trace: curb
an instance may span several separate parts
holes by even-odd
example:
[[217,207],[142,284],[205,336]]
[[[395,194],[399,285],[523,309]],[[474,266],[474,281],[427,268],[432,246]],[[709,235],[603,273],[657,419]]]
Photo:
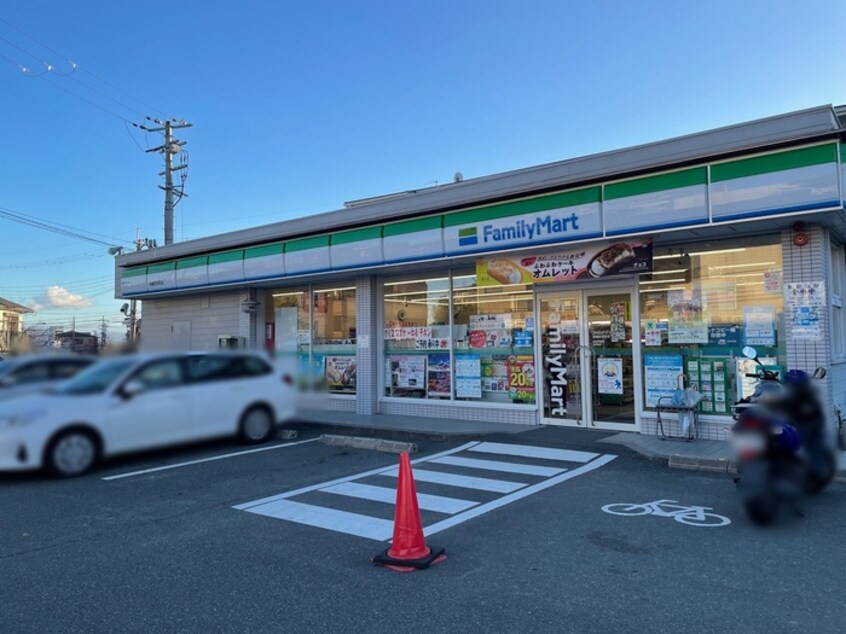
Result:
[[374,438],[324,434],[318,438],[318,442],[332,446],[348,447],[358,449],[367,449],[390,453],[417,453],[417,447],[416,443],[389,440],[378,438]]
[[672,454],[666,463],[669,468],[710,472],[736,474],[736,466],[733,461],[725,459],[713,459],[684,456],[677,454]]
[[378,435],[390,440],[423,441],[427,440],[436,441],[466,441],[497,434],[498,432],[457,433],[431,432],[409,429],[410,430],[380,428],[363,426],[356,426],[304,421],[298,421],[287,424],[286,429],[317,431],[337,434],[347,436],[363,436]]

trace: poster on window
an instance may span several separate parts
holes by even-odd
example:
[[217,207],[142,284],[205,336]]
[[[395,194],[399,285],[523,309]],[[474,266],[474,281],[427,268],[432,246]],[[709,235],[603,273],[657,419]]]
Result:
[[455,354],[455,361],[456,385],[456,398],[481,398],[482,394],[481,385],[481,368],[480,359],[477,355],[461,354]]
[[483,330],[507,330],[513,327],[512,314],[505,314],[492,314],[470,315],[469,320],[469,329],[474,331]]
[[668,404],[668,398],[672,398],[675,391],[680,386],[679,377],[682,373],[683,367],[682,355],[652,355],[646,354],[644,358],[644,373],[646,392],[646,406],[651,407],[656,407],[660,398],[665,397],[662,403]]
[[667,299],[669,312],[668,329],[668,340],[670,344],[708,343],[708,325],[702,300],[701,291],[697,289],[690,290],[689,289],[667,291]]
[[645,326],[645,345],[652,347],[660,347],[662,344],[662,333],[666,328],[662,329],[662,325],[666,327],[666,323],[662,324],[661,322],[653,320],[647,320]]
[[623,362],[622,358],[601,357],[597,359],[597,367],[598,393],[604,394],[623,395]]
[[426,356],[422,355],[390,355],[391,388],[419,389],[424,390],[426,386],[425,380],[426,370]]
[[325,356],[325,376],[329,390],[333,392],[346,393],[354,393],[356,384],[356,358],[351,356]]
[[621,274],[650,272],[653,266],[652,249],[652,238],[641,238],[612,243],[608,242],[544,255],[519,256],[492,256],[478,259],[476,269],[479,286],[568,282],[580,279],[598,279]]
[[782,272],[778,270],[765,271],[763,275],[764,289],[765,293],[781,293],[783,289],[782,284]]
[[427,379],[427,395],[431,398],[449,398],[451,394],[451,385],[450,356],[448,353],[428,354]]
[[791,328],[790,332],[793,338],[817,341],[821,339],[820,315],[826,306],[825,282],[820,281],[806,282],[786,283],[784,287],[785,308]]
[[499,393],[507,393],[509,390],[507,357],[502,355],[484,355],[480,357],[481,377],[481,389],[484,392]]
[[475,349],[503,347],[510,348],[512,345],[512,336],[509,330],[469,330],[469,343],[470,347]]
[[513,355],[508,358],[508,374],[509,396],[512,401],[524,403],[535,403],[536,383],[535,379],[536,375],[534,360],[533,355]]
[[768,305],[751,305],[744,307],[743,311],[744,327],[744,341],[745,345],[756,346],[776,346],[775,311],[774,306]]
[[611,302],[609,307],[610,317],[610,339],[612,343],[622,342],[626,341],[626,324],[627,302]]

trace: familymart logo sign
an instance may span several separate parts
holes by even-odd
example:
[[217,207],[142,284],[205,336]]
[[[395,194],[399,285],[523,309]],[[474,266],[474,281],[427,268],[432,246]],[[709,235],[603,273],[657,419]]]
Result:
[[506,246],[557,242],[558,238],[563,242],[571,239],[597,236],[601,235],[598,204],[587,204],[530,215],[495,219],[473,225],[453,228],[451,233],[445,234],[448,250],[459,252],[473,248],[481,250],[488,246],[493,249]]

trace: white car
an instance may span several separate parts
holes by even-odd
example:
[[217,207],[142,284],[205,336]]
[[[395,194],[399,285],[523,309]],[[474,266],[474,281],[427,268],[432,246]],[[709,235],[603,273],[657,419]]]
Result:
[[277,424],[292,417],[295,410],[294,378],[263,355],[245,352],[215,352],[147,355],[106,359],[90,367],[47,393],[34,394],[0,402],[0,470],[15,471],[46,467],[56,475],[66,477],[80,475],[91,469],[100,459],[121,453],[225,436],[237,436],[246,443],[260,443],[270,438]]
[[90,366],[97,361],[97,357],[87,356],[76,356],[65,353],[58,355],[42,355],[14,357],[0,361],[0,401],[42,391],[72,377],[82,370]]

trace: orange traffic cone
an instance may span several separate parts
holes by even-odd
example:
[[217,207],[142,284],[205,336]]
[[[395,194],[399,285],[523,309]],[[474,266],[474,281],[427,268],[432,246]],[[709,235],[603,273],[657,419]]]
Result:
[[410,572],[417,569],[423,569],[440,562],[446,559],[445,550],[427,547],[424,537],[410,461],[408,453],[402,452],[400,458],[394,527],[392,545],[371,560],[375,563],[402,572]]

